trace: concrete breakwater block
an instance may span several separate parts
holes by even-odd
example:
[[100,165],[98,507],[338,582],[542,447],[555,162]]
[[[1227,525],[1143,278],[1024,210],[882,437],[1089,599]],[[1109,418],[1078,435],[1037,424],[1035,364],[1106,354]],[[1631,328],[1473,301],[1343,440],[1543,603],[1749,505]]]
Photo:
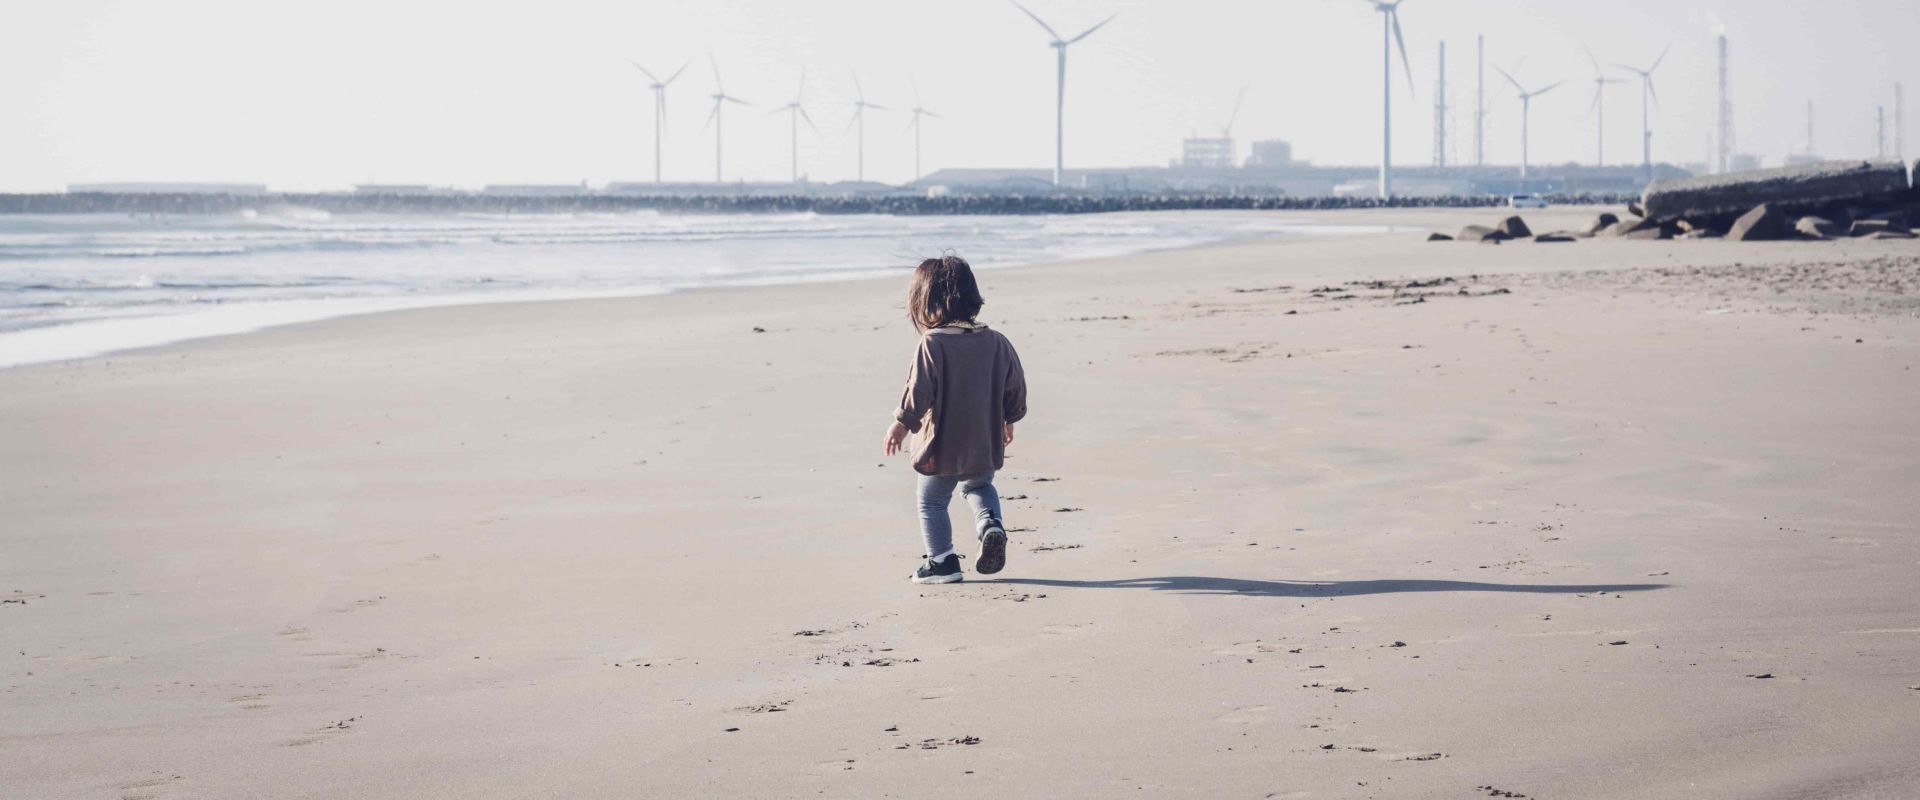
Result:
[[1845,203],[1879,204],[1897,200],[1911,189],[1906,165],[1892,161],[1831,161],[1814,164],[1680,179],[1657,180],[1648,187],[1640,204],[1649,218],[1656,221],[1732,219],[1764,204],[1782,212]]

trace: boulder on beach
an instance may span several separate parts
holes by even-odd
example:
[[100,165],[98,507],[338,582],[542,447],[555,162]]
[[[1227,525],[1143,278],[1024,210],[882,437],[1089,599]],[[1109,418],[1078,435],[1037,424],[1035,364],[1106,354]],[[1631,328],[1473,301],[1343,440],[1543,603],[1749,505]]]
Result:
[[[1628,217],[1618,221],[1600,233],[1601,235],[1626,238],[1647,239],[1663,239],[1669,237],[1663,226],[1641,217]],[[1651,231],[1652,235],[1647,234]]]
[[1840,226],[1823,217],[1815,216],[1803,216],[1794,222],[1794,230],[1802,236],[1818,239],[1825,239],[1834,238],[1842,235],[1842,230]]
[[1475,225],[1468,225],[1456,236],[1457,240],[1465,242],[1497,243],[1512,238],[1499,230],[1485,226]]
[[1508,216],[1498,224],[1497,230],[1511,238],[1528,238],[1533,235],[1530,229],[1520,216]]
[[1701,228],[1686,232],[1674,238],[1688,240],[1714,239],[1723,238],[1725,234],[1709,228]]
[[1450,241],[1454,240],[1454,237],[1442,233],[1434,232],[1429,234],[1426,240],[1430,242],[1435,241]]
[[1585,233],[1590,236],[1599,235],[1607,229],[1620,221],[1618,216],[1609,212],[1602,212],[1585,229]]
[[1533,241],[1540,243],[1564,243],[1576,241],[1576,237],[1571,234],[1563,232],[1552,232],[1533,237]]
[[1724,219],[1760,205],[1769,205],[1781,211],[1845,204],[1883,205],[1909,192],[1909,182],[1905,165],[1892,161],[1832,161],[1813,164],[1679,179],[1657,180],[1648,186],[1640,204],[1648,217],[1663,222],[1684,219]]
[[1764,203],[1754,207],[1736,220],[1726,233],[1726,239],[1737,241],[1772,241],[1786,238],[1788,230],[1787,216],[1769,204]]
[[1854,221],[1848,231],[1849,235],[1859,237],[1885,232],[1896,233],[1909,233],[1910,229],[1900,220],[1887,218],[1883,215]]

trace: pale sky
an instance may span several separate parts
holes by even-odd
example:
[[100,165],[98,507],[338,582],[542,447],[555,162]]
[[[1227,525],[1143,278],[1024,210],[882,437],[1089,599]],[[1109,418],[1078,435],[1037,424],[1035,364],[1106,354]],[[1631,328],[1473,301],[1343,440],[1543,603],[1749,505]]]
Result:
[[[364,181],[447,184],[608,182],[652,177],[652,110],[646,83],[624,58],[663,72],[694,62],[668,93],[667,179],[712,179],[709,48],[718,60],[729,92],[758,105],[726,109],[727,179],[784,180],[789,175],[787,119],[767,111],[790,100],[804,67],[817,134],[802,127],[802,170],[816,180],[851,179],[855,162],[849,103],[858,69],[870,102],[908,109],[916,78],[926,107],[945,115],[925,127],[925,168],[1052,165],[1054,58],[1042,31],[1005,0],[787,0],[442,2],[438,0],[8,0],[0,19],[0,191],[58,191],[70,182],[164,180],[263,182],[284,190],[338,189]],[[1893,82],[1903,80],[1920,103],[1920,3],[1913,0],[1606,0],[1405,0],[1401,12],[1416,83],[1411,97],[1395,63],[1395,162],[1430,164],[1437,41],[1447,40],[1456,160],[1470,160],[1474,34],[1486,34],[1488,63],[1512,67],[1525,84],[1568,83],[1534,101],[1533,162],[1593,161],[1596,147],[1589,46],[1602,62],[1650,63],[1668,43],[1674,50],[1657,74],[1656,159],[1703,161],[1713,128],[1715,26],[1731,35],[1738,143],[1772,162],[1804,146],[1806,101],[1816,101],[1818,151],[1833,158],[1874,153],[1876,105],[1886,104],[1891,138]],[[1069,37],[1114,12],[1114,22],[1069,50],[1067,125],[1068,166],[1165,165],[1189,133],[1218,131],[1243,83],[1251,86],[1233,133],[1242,140],[1287,138],[1298,156],[1322,164],[1377,165],[1380,147],[1380,17],[1361,0],[1034,0],[1027,5]],[[898,183],[912,177],[912,141],[903,111],[870,113],[867,129],[868,178]],[[1518,163],[1520,114],[1510,86],[1487,69],[1489,161]],[[1616,84],[1607,91],[1606,143],[1609,162],[1638,160],[1639,96],[1635,84]],[[1907,155],[1920,154],[1920,134],[1909,133]]]

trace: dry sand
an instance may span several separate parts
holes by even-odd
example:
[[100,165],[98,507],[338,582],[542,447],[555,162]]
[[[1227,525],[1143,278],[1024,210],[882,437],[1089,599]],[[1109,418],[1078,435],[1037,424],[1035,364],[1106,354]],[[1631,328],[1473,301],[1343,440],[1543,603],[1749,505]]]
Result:
[[[914,338],[899,310],[903,279],[609,300],[447,308],[350,318],[0,374],[0,796],[188,798],[811,796],[1586,798],[1912,797],[1920,783],[1920,522],[1919,246],[1909,242],[1743,245],[1720,242],[1428,244],[1408,234],[1260,242],[983,274],[988,320],[1020,345],[1033,399],[1000,482],[1014,536],[1007,571],[946,588],[908,584],[918,551],[908,466],[878,450]],[[1488,212],[1367,212],[1324,216],[1455,228]],[[1579,210],[1528,214],[1537,231],[1570,226]],[[1347,281],[1453,278],[1410,289]]]

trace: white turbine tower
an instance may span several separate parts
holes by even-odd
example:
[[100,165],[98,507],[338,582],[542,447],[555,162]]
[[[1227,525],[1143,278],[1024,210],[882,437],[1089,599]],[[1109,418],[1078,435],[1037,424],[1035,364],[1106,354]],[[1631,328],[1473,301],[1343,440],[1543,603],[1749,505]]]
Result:
[[867,109],[886,111],[893,110],[888,107],[867,102],[864,98],[864,92],[856,71],[852,76],[856,87],[857,99],[853,105],[855,110],[850,126],[857,127],[858,132],[857,141],[857,162],[856,181],[864,181],[864,117]]
[[913,87],[915,106],[910,110],[911,116],[909,127],[914,135],[914,180],[918,181],[922,177],[921,156],[921,126],[923,117],[930,117],[936,119],[942,119],[941,115],[923,107],[919,90],[916,82]]
[[655,183],[662,182],[662,144],[665,109],[665,89],[671,83],[685,70],[690,62],[684,64],[663,82],[642,65],[629,59],[628,62],[646,76],[651,82],[650,87],[654,94],[654,105]]
[[1496,65],[1495,69],[1515,87],[1522,104],[1522,156],[1520,177],[1524,180],[1528,176],[1530,156],[1529,147],[1530,104],[1533,98],[1561,85],[1565,81],[1559,81],[1536,90],[1529,92],[1507,72]]
[[1610,78],[1606,77],[1599,63],[1589,49],[1588,54],[1594,69],[1594,77],[1595,91],[1592,106],[1596,113],[1596,166],[1605,166],[1604,157],[1605,120],[1604,111],[1604,91],[1607,84],[1624,83],[1626,79]]
[[1056,155],[1056,161],[1053,174],[1053,185],[1059,186],[1063,183],[1064,163],[1064,94],[1067,47],[1084,39],[1114,19],[1117,15],[1112,15],[1071,39],[1064,39],[1034,13],[1016,0],[1013,4],[1043,28],[1053,39],[1050,45],[1057,51]]
[[1397,43],[1409,88],[1410,96],[1414,91],[1410,62],[1407,57],[1404,40],[1398,18],[1398,8],[1404,0],[1367,0],[1383,17],[1383,151],[1379,181],[1379,193],[1382,198],[1392,197],[1391,82],[1391,68],[1393,51]]
[[1642,69],[1622,64],[1615,64],[1620,68],[1638,74],[1642,83],[1643,129],[1642,133],[1643,153],[1643,167],[1646,179],[1651,182],[1653,174],[1651,155],[1651,143],[1653,136],[1650,125],[1650,108],[1657,108],[1658,102],[1652,76],[1671,48],[1670,44],[1648,68]]
[[805,82],[805,70],[801,74],[799,87],[793,101],[781,107],[771,110],[769,114],[786,112],[790,115],[791,143],[792,183],[800,183],[800,172],[798,166],[798,122],[804,119],[817,134],[818,129],[803,105]]
[[710,62],[715,78],[715,89],[711,97],[715,102],[705,124],[713,127],[715,134],[715,183],[723,182],[722,162],[723,146],[723,109],[725,104],[729,102],[748,106],[752,105],[746,101],[726,94],[716,62],[709,52]]

